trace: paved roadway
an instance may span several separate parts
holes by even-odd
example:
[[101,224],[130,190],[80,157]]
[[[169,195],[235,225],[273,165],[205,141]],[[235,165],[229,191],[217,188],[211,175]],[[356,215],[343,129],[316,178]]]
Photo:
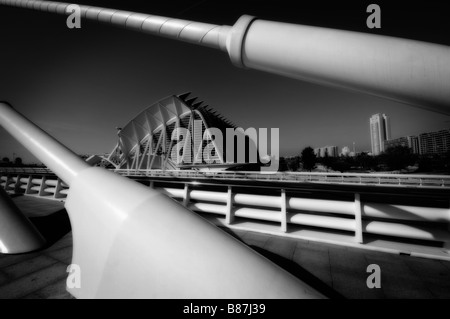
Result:
[[[246,231],[225,230],[289,271],[305,280],[330,297],[335,298],[367,298],[380,299],[419,298],[423,299],[450,298],[450,262],[370,251],[366,250],[285,238]],[[72,243],[69,220],[62,203],[45,199],[25,196],[16,196],[14,201],[39,229],[49,242],[49,246],[40,251],[27,254],[13,255],[0,255],[0,299],[32,298],[37,299],[48,298],[69,299],[74,298],[64,289],[67,275],[66,270],[71,261]],[[381,270],[381,289],[369,289],[366,284],[366,280],[369,275],[366,271],[369,264],[378,264]]]

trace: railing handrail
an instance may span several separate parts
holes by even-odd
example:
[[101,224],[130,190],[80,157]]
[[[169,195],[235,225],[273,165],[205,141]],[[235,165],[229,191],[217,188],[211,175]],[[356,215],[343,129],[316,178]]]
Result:
[[122,175],[129,176],[164,177],[191,178],[199,178],[203,179],[212,178],[220,178],[230,180],[244,180],[282,182],[301,182],[320,183],[339,184],[343,185],[348,184],[354,184],[388,186],[440,187],[450,187],[450,175],[386,174],[343,173],[323,173],[313,172],[309,173],[303,172],[285,172],[273,174],[261,174],[260,172],[240,171],[217,171],[213,172],[203,171],[161,170],[137,170],[115,169],[114,172]]
[[222,171],[218,172],[204,171],[193,171],[171,170],[138,170],[117,169],[113,170],[118,173],[126,173],[132,175],[150,175],[159,174],[192,175],[201,176],[220,175],[241,176],[239,177],[252,176],[262,176],[266,177],[270,176],[290,176],[288,175],[297,176],[327,176],[340,177],[344,176],[353,177],[378,178],[403,178],[411,179],[415,178],[422,179],[450,179],[450,175],[405,174],[401,174],[359,173],[342,173],[308,172],[282,172],[271,174],[270,175],[252,171]]
[[[395,180],[401,186],[405,181],[409,186],[414,184],[421,185],[424,179],[429,183],[431,181],[441,182],[442,186],[450,185],[450,175],[405,174],[355,173],[338,173],[316,172],[281,172],[268,175],[253,171],[216,171],[160,170],[141,170],[113,169],[114,172],[122,175],[135,176],[166,176],[206,178],[219,177],[234,179],[273,180],[290,181],[282,177],[292,176],[295,177],[304,177],[310,181],[319,181],[323,182],[344,184],[354,177],[359,178],[360,183],[376,178],[381,185],[392,185]],[[0,167],[0,173],[21,173],[50,174],[54,173],[50,169],[39,167]],[[382,181],[383,179],[391,182]],[[334,177],[329,180],[328,177]]]
[[320,172],[279,172],[272,174],[266,174],[255,171],[198,171],[194,170],[190,171],[186,170],[138,170],[118,169],[114,169],[115,172],[127,172],[131,174],[139,172],[140,173],[169,173],[184,174],[215,175],[232,175],[239,174],[240,176],[244,175],[259,175],[263,176],[274,175],[278,176],[282,175],[317,176],[336,176],[340,177],[342,176],[365,177],[386,177],[409,178],[425,178],[450,179],[450,175],[405,174],[401,174],[379,173],[342,173]]

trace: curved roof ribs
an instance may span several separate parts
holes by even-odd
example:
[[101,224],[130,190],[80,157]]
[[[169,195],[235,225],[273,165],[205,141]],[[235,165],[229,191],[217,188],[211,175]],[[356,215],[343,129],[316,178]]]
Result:
[[[188,141],[184,144],[182,157],[180,163],[190,162],[185,159],[191,155],[191,166],[195,167],[195,164],[205,165],[203,157],[201,163],[196,163],[194,160],[203,149],[204,143],[203,138],[204,130],[214,127],[220,129],[224,134],[225,129],[229,127],[235,128],[236,125],[221,115],[196,97],[192,97],[190,92],[180,94],[167,97],[151,105],[141,112],[118,132],[119,140],[112,152],[104,159],[117,168],[135,170],[162,169],[179,169],[184,165],[179,165],[169,157],[176,142],[170,138],[174,130],[181,127],[186,129],[190,132],[191,148],[188,150]],[[202,141],[197,150],[192,149],[194,145],[193,124],[196,119],[200,119],[202,123]],[[212,141],[217,157],[213,157],[221,164],[225,164],[225,148],[219,149],[216,141]]]

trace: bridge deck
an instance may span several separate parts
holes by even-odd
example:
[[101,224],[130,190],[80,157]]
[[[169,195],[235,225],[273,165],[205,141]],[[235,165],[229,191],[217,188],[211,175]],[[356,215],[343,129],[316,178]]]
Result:
[[[450,298],[450,262],[377,252],[366,250],[289,238],[285,238],[236,229],[224,229],[228,232],[295,275],[300,277],[330,297],[392,299],[397,298]],[[15,255],[0,255],[0,299],[15,298],[73,298],[65,289],[67,265],[71,263],[72,243],[69,219],[61,202],[26,196],[16,196],[14,201],[39,229],[50,243],[49,247],[35,253]],[[366,270],[369,264],[378,264],[381,269],[381,289],[369,289],[366,284],[368,274]]]

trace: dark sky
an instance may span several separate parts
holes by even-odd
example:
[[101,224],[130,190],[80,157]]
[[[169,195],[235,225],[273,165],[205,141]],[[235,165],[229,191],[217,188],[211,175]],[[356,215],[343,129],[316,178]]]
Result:
[[[0,6],[0,100],[7,101],[37,124],[78,153],[103,153],[111,151],[117,140],[115,127],[124,125],[143,109],[164,97],[189,91],[243,128],[280,128],[280,155],[296,155],[306,146],[337,145],[340,149],[355,142],[357,151],[370,150],[369,117],[377,112],[386,113],[391,119],[393,138],[450,127],[450,117],[359,93],[330,88],[256,71],[239,69],[233,66],[224,52],[138,33],[83,20],[81,29],[67,29],[65,17],[38,11]],[[77,3],[114,8],[218,24],[232,25],[243,14],[250,14],[265,19],[388,35],[450,45],[448,12],[443,2],[427,1],[378,1],[319,1],[304,3],[300,1],[174,1],[140,1],[91,1]],[[0,156],[12,158],[13,153],[27,161],[35,159],[4,131],[0,129]],[[366,8],[371,2],[381,5],[382,29],[368,29],[366,25]]]

